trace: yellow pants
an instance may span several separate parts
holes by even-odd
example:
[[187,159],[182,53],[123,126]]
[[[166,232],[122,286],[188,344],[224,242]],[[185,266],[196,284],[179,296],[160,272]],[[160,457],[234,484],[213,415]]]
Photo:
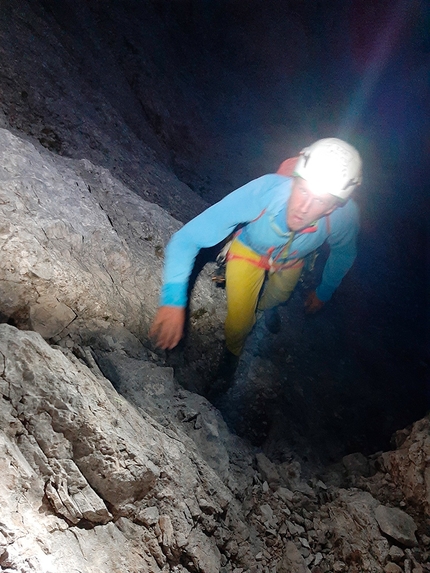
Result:
[[242,353],[246,338],[252,329],[256,319],[256,310],[266,310],[274,307],[288,300],[298,282],[303,266],[303,261],[292,268],[268,274],[264,269],[254,265],[249,261],[258,261],[261,257],[252,250],[242,244],[236,239],[230,248],[229,253],[246,258],[245,260],[239,258],[227,261],[226,269],[227,318],[225,322],[225,333],[226,345],[229,351],[238,356]]

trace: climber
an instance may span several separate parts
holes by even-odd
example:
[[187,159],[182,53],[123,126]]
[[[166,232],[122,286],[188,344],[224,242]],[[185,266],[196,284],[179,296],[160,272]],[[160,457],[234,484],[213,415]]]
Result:
[[361,159],[356,149],[338,138],[325,138],[317,141],[303,150],[298,158],[292,158],[281,164],[277,174],[265,175],[237,189],[193,219],[173,235],[167,247],[161,301],[150,332],[157,346],[163,349],[173,349],[183,336],[188,281],[199,249],[214,246],[235,231],[234,238],[227,254],[226,279],[227,315],[225,323],[225,361],[236,365],[246,339],[255,322],[257,313],[274,309],[289,298],[299,279],[306,256],[327,241],[330,247],[330,254],[326,262],[320,286],[310,293],[305,303],[305,310],[310,313],[318,312],[330,298],[351,266],[356,256],[356,237],[358,229],[358,208],[350,195],[361,182]]

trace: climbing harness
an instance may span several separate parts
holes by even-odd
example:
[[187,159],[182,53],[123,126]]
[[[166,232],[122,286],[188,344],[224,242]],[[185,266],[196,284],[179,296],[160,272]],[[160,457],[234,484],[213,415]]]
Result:
[[[241,228],[234,233],[227,237],[226,242],[219,253],[216,258],[216,267],[212,274],[212,280],[217,287],[224,288],[226,279],[226,265],[228,260],[232,260],[228,256],[229,251],[234,239],[241,233]],[[254,219],[250,221],[251,223],[256,221],[262,217],[266,211],[264,208],[259,215]]]
[[[286,261],[285,259],[290,255],[295,253],[290,253],[291,246],[296,236],[296,232],[291,232],[287,242],[278,254],[273,258],[274,247],[269,248],[266,254],[262,255],[257,259],[250,258],[229,252],[233,241],[241,234],[241,228],[233,234],[229,236],[216,258],[216,267],[212,274],[212,280],[217,287],[224,288],[226,279],[226,265],[228,261],[235,260],[244,260],[257,267],[266,270],[269,274],[290,269],[299,268],[305,266],[306,270],[310,273],[314,270],[315,264],[318,254],[317,250],[311,253],[304,258],[297,258]],[[311,233],[315,232],[317,228],[316,223],[299,232],[300,234]],[[325,216],[327,232],[330,234],[330,218]],[[256,221],[266,212],[265,208],[251,223]]]

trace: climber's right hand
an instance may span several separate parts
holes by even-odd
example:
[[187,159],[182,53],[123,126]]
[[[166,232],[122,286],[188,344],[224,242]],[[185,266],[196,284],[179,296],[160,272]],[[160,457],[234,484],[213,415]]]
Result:
[[160,306],[157,312],[149,332],[149,336],[157,347],[166,350],[171,350],[178,344],[183,335],[185,320],[185,308],[173,306]]

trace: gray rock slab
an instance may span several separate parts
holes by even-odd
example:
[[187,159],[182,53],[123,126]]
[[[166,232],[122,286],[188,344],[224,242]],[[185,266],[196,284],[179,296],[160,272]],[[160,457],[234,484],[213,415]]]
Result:
[[310,571],[306,564],[305,560],[296,546],[291,540],[286,543],[279,570],[282,573],[289,573],[294,571],[294,573],[310,573]]
[[383,573],[402,573],[402,570],[400,566],[395,563],[391,562],[390,562],[386,564],[383,571],[385,572]]
[[[5,129],[0,129],[0,245],[2,252],[0,263],[0,312],[21,328],[37,330],[45,339],[73,334],[82,338],[95,336],[101,321],[122,326],[140,339],[145,338],[158,304],[165,247],[173,233],[182,225],[160,207],[145,201],[127,188],[108,171],[85,160],[78,161],[57,156],[18,137]],[[205,309],[205,319],[194,326],[202,337],[206,329],[220,328],[221,320],[218,312],[220,296],[204,272],[196,283],[191,302],[192,309]]]
[[[213,573],[219,570],[220,553],[215,543],[200,528],[192,532],[194,523],[184,502],[198,494],[199,503],[220,512],[227,506],[235,508],[234,497],[194,449],[187,449],[178,437],[154,422],[148,415],[143,416],[117,392],[107,380],[97,377],[77,359],[73,362],[60,350],[51,348],[38,333],[20,331],[10,325],[0,324],[0,361],[4,385],[0,399],[0,473],[0,503],[2,507],[1,534],[7,529],[14,540],[8,547],[8,554],[1,564],[12,570],[30,570],[40,573],[67,573],[73,569],[90,573],[88,563],[100,573],[116,571],[158,571],[165,558],[178,559],[179,554],[187,555],[197,570]],[[113,523],[112,517],[128,515],[130,528],[123,531]],[[142,525],[142,511],[149,527],[160,527],[159,537],[143,526],[133,527],[133,520]],[[128,540],[123,532],[132,528],[133,534]],[[83,525],[76,533],[73,525]],[[157,508],[145,512],[145,507]]]
[[263,478],[263,480],[267,481],[270,486],[275,489],[280,485],[281,479],[278,471],[275,464],[270,461],[262,452],[256,454],[256,459],[258,468]]
[[356,476],[368,476],[370,471],[369,463],[367,458],[362,454],[360,452],[356,452],[343,457],[342,462],[349,475]]
[[381,530],[398,542],[407,547],[414,547],[417,543],[415,533],[418,527],[412,517],[402,510],[396,508],[379,505],[375,510],[375,517]]

